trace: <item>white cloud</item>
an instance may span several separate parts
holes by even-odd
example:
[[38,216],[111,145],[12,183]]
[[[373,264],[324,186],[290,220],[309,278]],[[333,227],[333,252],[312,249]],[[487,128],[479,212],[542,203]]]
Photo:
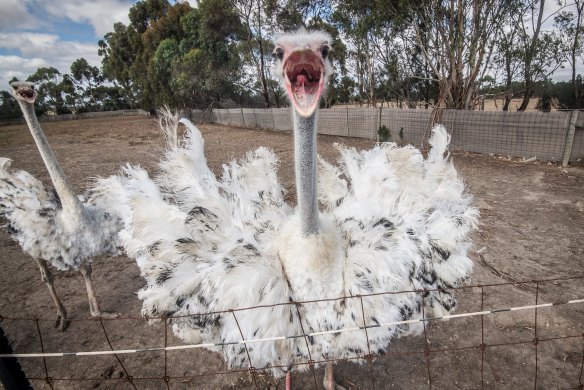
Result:
[[0,49],[15,49],[21,51],[23,54],[28,55],[38,51],[45,52],[51,49],[59,39],[58,35],[52,34],[25,32],[10,32],[6,33],[0,33]]
[[[0,89],[7,89],[4,84],[14,76],[23,79],[35,72],[38,67],[55,67],[62,73],[69,73],[72,62],[79,58],[85,58],[90,65],[100,66],[102,60],[97,54],[98,47],[97,40],[113,29],[114,22],[128,23],[128,11],[132,4],[132,0],[62,0],[57,2],[53,0],[0,0]],[[94,29],[95,42],[87,43],[63,39],[56,32],[56,27],[52,24],[57,20],[64,22],[70,21],[89,25]],[[42,21],[33,15],[44,15]]]
[[102,59],[97,55],[98,43],[83,43],[71,41],[63,41],[56,35],[50,34],[23,32],[25,33],[0,33],[0,49],[10,49],[19,51],[21,55],[0,55],[0,89],[6,89],[3,83],[14,76],[23,79],[36,71],[40,67],[54,67],[62,73],[69,73],[72,62],[81,57],[86,59],[90,65],[99,66]]
[[33,73],[40,67],[46,67],[50,65],[42,58],[31,58],[27,59],[19,56],[10,55],[8,56],[0,55],[0,89],[8,89],[8,81],[15,77],[22,80],[26,79],[29,75]]
[[88,23],[93,27],[96,36],[100,37],[113,30],[113,26],[115,22],[121,22],[126,24],[129,22],[128,13],[131,3],[126,0],[62,0],[57,2],[53,0],[43,0],[36,3],[51,15],[58,18],[65,18],[78,23]]
[[47,23],[42,21],[35,17],[28,11],[27,6],[31,4],[30,0],[0,0],[0,31],[7,31],[24,28],[31,29],[37,29],[40,27],[47,27]]

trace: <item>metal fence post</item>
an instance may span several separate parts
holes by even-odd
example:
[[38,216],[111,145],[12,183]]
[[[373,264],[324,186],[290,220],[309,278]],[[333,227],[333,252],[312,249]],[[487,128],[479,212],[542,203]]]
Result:
[[270,111],[272,115],[273,125],[273,129],[276,130],[275,121],[273,110],[273,108],[270,108]]
[[240,107],[241,113],[243,124],[244,127],[246,127],[246,123],[245,118],[243,111],[243,109],[244,108]]
[[562,167],[568,167],[569,159],[571,154],[577,120],[579,115],[579,110],[572,110],[571,115],[567,130],[565,145],[563,158],[562,163]]

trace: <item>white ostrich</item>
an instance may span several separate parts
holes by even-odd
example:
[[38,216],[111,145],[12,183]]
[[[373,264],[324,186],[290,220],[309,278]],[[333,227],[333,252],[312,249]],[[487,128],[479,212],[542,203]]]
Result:
[[[246,347],[228,344],[247,339],[300,335],[320,331],[330,331],[421,318],[423,310],[437,316],[454,308],[455,300],[448,291],[380,295],[361,299],[351,298],[322,302],[270,306],[275,304],[390,292],[454,287],[469,276],[473,263],[467,256],[469,237],[478,216],[453,165],[444,156],[450,138],[442,126],[435,127],[430,142],[432,149],[426,160],[415,147],[398,148],[395,144],[384,144],[365,151],[338,146],[341,156],[338,167],[318,159],[316,153],[317,107],[332,69],[328,59],[330,37],[326,33],[301,31],[281,36],[276,42],[277,70],[292,103],[293,111],[296,183],[298,204],[294,209],[283,201],[283,190],[277,180],[278,160],[272,151],[262,147],[223,167],[223,178],[217,179],[206,165],[201,134],[187,119],[180,120],[188,128],[182,143],[172,142],[159,165],[160,171],[152,180],[142,168],[127,166],[117,182],[104,183],[102,191],[111,192],[126,223],[121,235],[127,253],[136,259],[147,284],[139,293],[143,316],[171,316],[175,336],[189,343],[228,343],[211,349],[221,351],[230,367],[271,368],[276,378],[291,371],[272,367],[289,367],[312,358],[316,363],[371,353],[383,353],[392,338],[415,330],[406,325],[368,329],[368,336],[350,331],[308,338],[294,337],[250,344]],[[325,364],[325,388],[335,389],[331,363]],[[201,316],[195,314],[258,306],[262,308]]]
[[117,254],[119,250],[118,233],[121,227],[121,221],[116,217],[109,214],[99,203],[100,199],[89,197],[85,200],[75,194],[60,166],[44,134],[34,111],[35,92],[33,83],[25,82],[12,82],[13,94],[20,106],[33,137],[54,185],[54,191],[49,191],[44,188],[43,184],[27,172],[9,170],[11,160],[3,157],[0,162],[0,215],[7,220],[7,228],[13,239],[17,240],[24,252],[33,257],[40,269],[42,280],[46,283],[57,310],[57,326],[64,331],[68,325],[67,313],[56,292],[53,283],[53,277],[47,265],[49,263],[59,270],[79,270],[84,278],[89,300],[90,312],[92,316],[110,318],[118,315],[100,310],[91,281],[92,267],[91,262],[93,257],[105,254]]

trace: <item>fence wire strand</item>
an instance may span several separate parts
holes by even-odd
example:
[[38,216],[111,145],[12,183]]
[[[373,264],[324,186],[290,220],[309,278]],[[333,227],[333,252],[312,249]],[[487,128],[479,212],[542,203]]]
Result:
[[[562,300],[550,303],[541,303],[541,285],[548,283],[558,286],[561,281],[584,280],[584,275],[560,278],[461,286],[445,289],[435,289],[435,291],[478,289],[480,294],[480,311],[454,314],[440,317],[428,317],[426,298],[431,290],[413,290],[416,294],[421,294],[421,318],[393,323],[382,323],[368,324],[363,302],[364,298],[405,292],[388,292],[297,302],[292,301],[280,304],[231,309],[219,313],[231,313],[240,333],[241,341],[231,342],[168,346],[168,327],[172,317],[163,318],[163,347],[152,347],[129,350],[115,350],[113,346],[104,321],[119,321],[125,319],[77,319],[77,321],[99,321],[104,336],[110,351],[90,351],[74,353],[69,352],[59,353],[46,352],[40,322],[47,319],[0,316],[0,321],[31,321],[35,325],[40,343],[41,354],[27,354],[17,353],[0,355],[0,358],[31,357],[42,358],[44,377],[28,376],[28,380],[45,382],[52,390],[55,382],[67,382],[110,381],[127,382],[136,390],[136,381],[162,381],[169,390],[171,381],[200,380],[214,376],[248,373],[255,388],[261,388],[257,381],[259,373],[267,373],[273,369],[291,370],[294,374],[294,368],[307,367],[311,372],[315,389],[319,389],[315,366],[322,364],[366,360],[368,367],[372,388],[375,388],[376,375],[373,362],[383,355],[394,356],[421,356],[425,361],[425,369],[427,373],[427,388],[432,389],[434,385],[431,368],[431,357],[449,353],[462,353],[466,351],[480,351],[480,378],[481,388],[485,388],[485,352],[490,349],[501,347],[533,346],[534,356],[534,365],[533,386],[536,390],[540,385],[540,344],[561,340],[570,341],[582,340],[582,356],[577,374],[577,386],[573,389],[582,389],[584,372],[584,333],[541,337],[539,330],[539,311],[544,308],[584,303],[584,299]],[[194,373],[180,376],[171,374],[168,370],[168,351],[217,346],[233,346],[239,345],[246,350],[249,367],[212,372]],[[240,311],[279,306],[284,304],[290,306],[291,310],[295,309],[303,334],[246,340],[239,323],[236,313]],[[301,309],[305,304],[320,302],[332,302],[341,299],[358,299],[361,306],[363,325],[342,330],[306,332]],[[124,374],[121,378],[87,377],[50,377],[46,359],[60,356],[88,356],[112,353]],[[428,326],[431,322],[449,318],[463,318],[473,316],[480,316],[480,344],[431,348],[428,335]],[[304,338],[307,350],[308,360],[295,362],[289,366],[254,367],[247,344],[256,342],[291,339],[292,338]],[[533,310],[533,338],[513,341],[494,342],[486,343],[485,336],[485,316],[494,314],[514,312],[521,310]],[[391,350],[375,353],[371,351],[368,329],[393,326],[403,323],[413,323],[420,322],[423,328],[423,349],[399,351]],[[326,359],[316,360],[311,351],[309,338],[319,335],[337,333],[341,331],[363,331],[367,341],[367,356],[357,351],[354,356],[340,359]],[[534,304],[485,310],[485,288],[499,288],[503,286],[517,286],[523,284],[535,285]],[[131,376],[119,355],[125,353],[143,353],[164,351],[162,376]]]

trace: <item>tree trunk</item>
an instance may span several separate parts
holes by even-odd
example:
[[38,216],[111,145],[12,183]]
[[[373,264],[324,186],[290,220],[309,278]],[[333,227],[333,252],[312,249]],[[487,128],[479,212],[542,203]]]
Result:
[[268,89],[265,73],[264,53],[263,44],[263,40],[261,32],[261,1],[258,1],[257,5],[258,11],[258,27],[259,25],[258,32],[259,36],[258,43],[259,41],[260,61],[260,72],[262,88],[262,94],[264,98],[264,102],[265,108],[270,108],[269,94]]
[[368,89],[367,93],[368,97],[368,105],[375,107],[376,103],[375,88],[375,78],[374,71],[373,60],[370,48],[369,39],[367,33],[365,36],[365,45],[366,61],[367,75]]
[[511,102],[512,96],[508,94],[506,94],[504,98],[504,102],[502,110],[504,111],[508,111],[509,110],[509,106]]
[[584,1],[581,2],[577,1],[575,3],[577,11],[576,20],[576,24],[574,40],[572,47],[571,53],[572,67],[572,83],[574,94],[574,108],[578,108],[580,94],[579,91],[579,86],[576,82],[576,52],[579,45],[579,38],[581,26],[581,22],[583,9],[584,5]]
[[544,9],[545,4],[545,0],[540,0],[540,6],[537,23],[535,29],[528,52],[526,53],[525,70],[525,91],[522,103],[518,109],[518,111],[526,111],[530,99],[533,93],[533,87],[531,77],[532,77],[531,70],[531,64],[532,60],[535,55],[535,49],[541,28]]
[[[530,78],[526,78],[525,83],[525,90],[522,103],[518,109],[518,111],[524,111],[528,108],[529,101],[533,93],[533,88],[532,83]],[[526,71],[527,73],[527,68]]]

